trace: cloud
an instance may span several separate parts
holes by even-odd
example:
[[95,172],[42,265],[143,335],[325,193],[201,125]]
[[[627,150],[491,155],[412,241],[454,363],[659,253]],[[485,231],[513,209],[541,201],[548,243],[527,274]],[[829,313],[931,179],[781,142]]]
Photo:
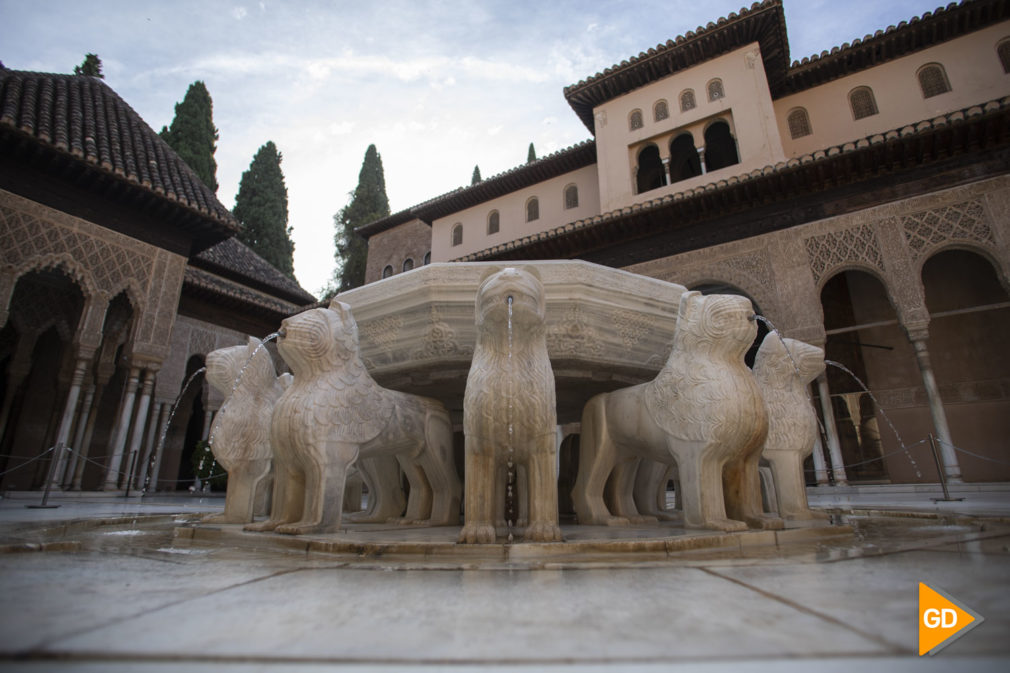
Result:
[[231,14],[233,18],[240,21],[246,17],[247,13],[246,7],[239,6],[232,9]]

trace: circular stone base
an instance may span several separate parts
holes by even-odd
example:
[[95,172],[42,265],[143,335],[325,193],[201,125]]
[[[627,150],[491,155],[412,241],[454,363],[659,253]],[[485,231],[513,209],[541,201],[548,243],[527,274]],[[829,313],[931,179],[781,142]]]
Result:
[[729,533],[706,530],[688,530],[668,524],[621,527],[562,525],[563,543],[526,543],[460,544],[456,542],[460,526],[428,528],[390,524],[349,524],[338,534],[297,536],[245,531],[241,524],[216,524],[200,523],[176,527],[174,533],[176,546],[188,544],[333,555],[346,563],[414,568],[532,568],[614,565],[663,562],[676,558],[688,559],[700,556],[761,556],[784,545],[799,545],[799,551],[809,551],[810,546],[828,538],[852,537],[853,529],[850,525],[832,525],[827,521],[788,522],[783,530],[757,530]]

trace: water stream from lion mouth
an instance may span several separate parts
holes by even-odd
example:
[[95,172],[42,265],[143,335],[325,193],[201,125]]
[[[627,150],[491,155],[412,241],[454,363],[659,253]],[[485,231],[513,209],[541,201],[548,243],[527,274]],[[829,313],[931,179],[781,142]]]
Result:
[[[162,429],[160,437],[155,449],[150,455],[144,472],[142,491],[145,495],[151,490],[156,490],[157,484],[151,483],[157,465],[163,453],[167,435],[181,403],[188,390],[198,377],[206,372],[207,367],[201,367],[193,372],[186,381],[173,404],[170,414]],[[282,335],[282,330],[268,335],[262,339],[260,343],[249,356],[234,380],[231,392],[226,398],[217,414],[224,414],[228,401],[238,387],[245,372],[259,351],[269,342]],[[208,444],[213,448],[214,434],[212,431],[208,439]]]

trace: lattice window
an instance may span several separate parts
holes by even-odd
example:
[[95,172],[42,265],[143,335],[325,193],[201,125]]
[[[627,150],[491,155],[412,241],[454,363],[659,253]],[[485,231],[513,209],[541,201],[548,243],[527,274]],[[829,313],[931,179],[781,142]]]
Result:
[[922,92],[924,98],[928,98],[948,92],[951,88],[943,67],[939,64],[934,63],[921,67],[917,74],[918,79]]
[[804,108],[796,108],[789,113],[787,120],[789,130],[791,138],[795,139],[806,136],[811,135],[812,131],[808,114]]
[[457,223],[452,229],[451,238],[451,242],[452,246],[458,246],[462,244],[463,236],[463,231],[461,223]]
[[725,94],[722,81],[718,79],[714,79],[708,83],[707,88],[709,102],[721,99],[725,97]]
[[669,110],[667,101],[661,100],[654,105],[654,119],[656,122],[669,118]]
[[629,127],[632,131],[643,128],[644,124],[643,118],[641,110],[635,109],[631,114],[629,120]]
[[414,262],[412,258],[408,258],[403,261],[402,267],[402,271],[406,272],[412,270],[414,267]]
[[383,269],[381,278],[385,279],[393,275],[393,269],[391,265],[386,265]]
[[680,95],[680,108],[683,113],[696,107],[696,101],[694,91],[690,89],[683,91]]
[[497,210],[493,210],[488,216],[487,225],[487,235],[497,234],[500,230],[500,215]]
[[531,222],[539,219],[539,203],[537,198],[533,197],[526,203],[526,221]]
[[565,209],[570,209],[578,207],[579,203],[578,189],[576,185],[573,184],[566,187],[564,191],[564,197]]
[[427,265],[431,263],[431,252],[427,251],[424,256],[423,259],[423,265]]
[[876,115],[878,110],[872,90],[868,87],[860,87],[851,91],[849,95],[849,100],[854,119],[858,120],[866,117]]

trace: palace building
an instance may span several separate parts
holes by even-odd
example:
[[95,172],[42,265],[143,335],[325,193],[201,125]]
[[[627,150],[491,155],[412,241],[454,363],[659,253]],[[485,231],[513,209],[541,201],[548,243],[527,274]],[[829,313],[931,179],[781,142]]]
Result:
[[832,365],[811,391],[823,415],[823,453],[815,451],[818,482],[929,482],[938,478],[928,439],[934,437],[949,480],[994,481],[1010,479],[1010,356],[1010,93],[1010,0],[964,0],[791,63],[782,1],[766,0],[645,51],[565,89],[564,96],[591,136],[588,140],[531,163],[419,204],[358,229],[369,242],[367,278],[370,283],[432,262],[582,259],[686,285],[689,289],[742,294],[785,335],[823,346]]
[[55,484],[68,489],[122,490],[150,485],[167,491],[193,484],[189,455],[206,434],[221,399],[197,373],[169,423],[171,413],[186,381],[202,368],[206,353],[217,348],[245,343],[247,334],[266,336],[286,317],[317,300],[233,237],[240,226],[217,198],[121,97],[99,78],[0,70],[0,488],[24,490],[43,486],[52,465]]

